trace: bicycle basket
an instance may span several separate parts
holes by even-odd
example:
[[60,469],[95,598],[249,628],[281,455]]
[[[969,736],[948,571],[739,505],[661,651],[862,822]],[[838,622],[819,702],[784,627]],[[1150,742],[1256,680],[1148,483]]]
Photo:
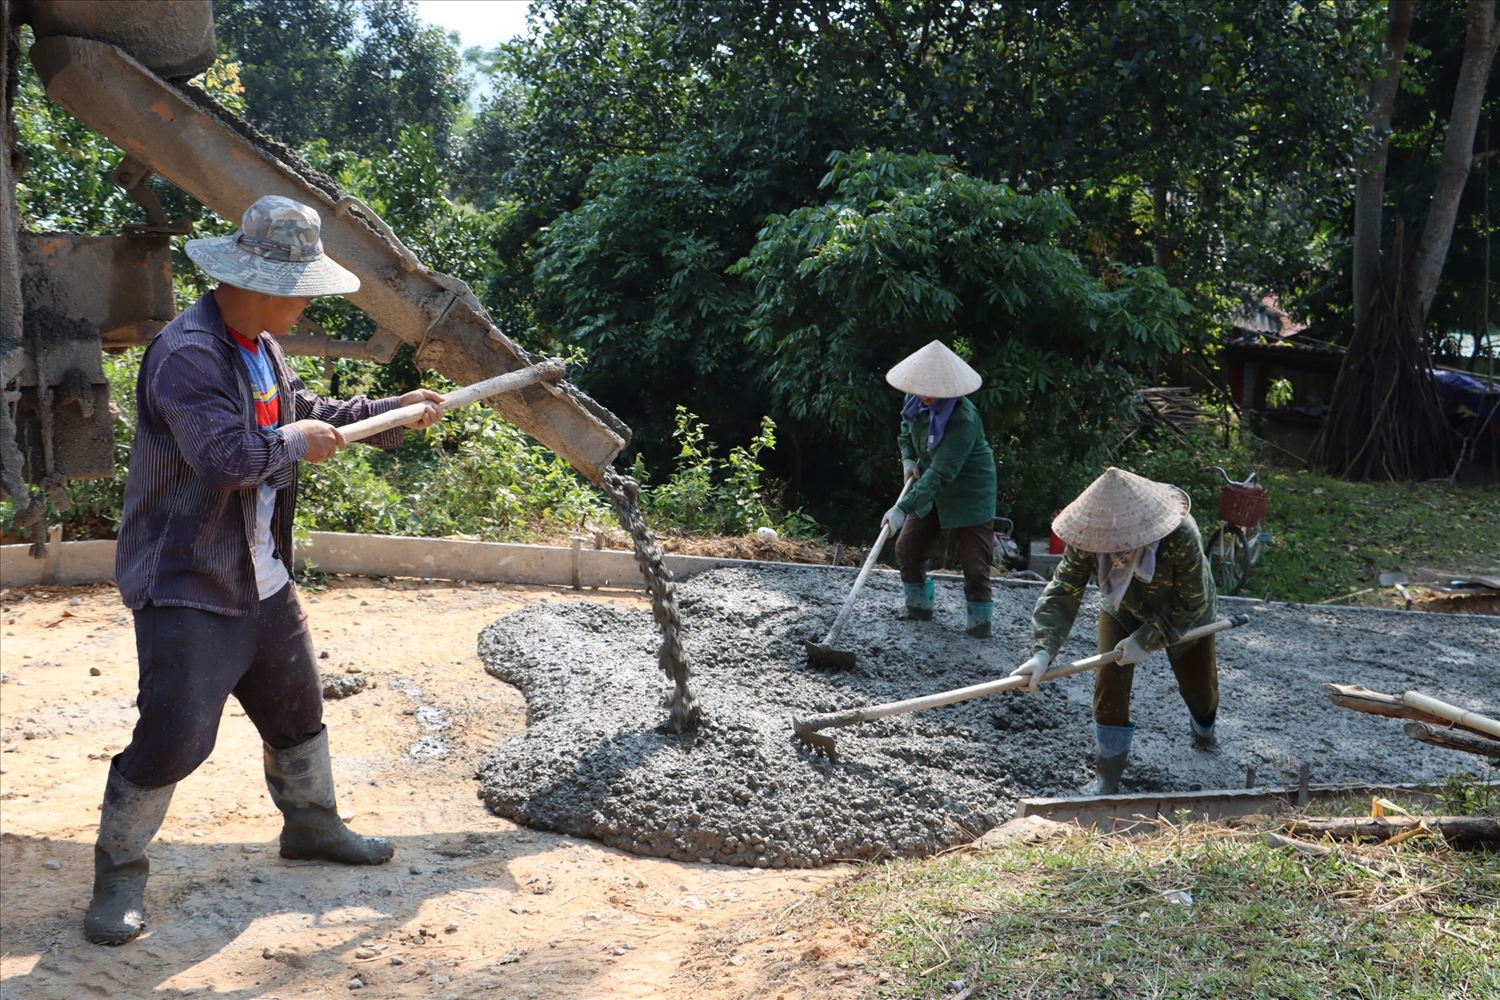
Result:
[[1258,485],[1249,486],[1225,486],[1221,488],[1219,512],[1222,519],[1232,524],[1248,528],[1257,526],[1263,521],[1269,498],[1268,490]]

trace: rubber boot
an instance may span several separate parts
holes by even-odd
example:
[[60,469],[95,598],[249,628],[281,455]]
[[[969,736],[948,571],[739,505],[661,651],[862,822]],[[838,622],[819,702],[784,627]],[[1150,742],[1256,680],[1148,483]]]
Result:
[[967,606],[966,632],[970,637],[982,639],[991,637],[991,625],[994,608],[994,601],[976,602],[969,601]]
[[85,917],[85,938],[94,944],[121,945],[139,936],[146,928],[144,895],[149,873],[149,863],[146,850],[162,824],[176,784],[153,788],[136,786],[121,775],[111,763],[101,810],[100,828],[94,854],[95,872],[92,898]]
[[1134,723],[1123,726],[1108,726],[1096,724],[1096,780],[1084,789],[1085,795],[1112,795],[1118,793],[1120,781],[1128,759],[1128,750],[1133,738]]
[[264,762],[267,782],[273,802],[284,814],[284,824],[280,839],[280,856],[300,860],[323,860],[352,865],[381,864],[393,857],[394,849],[387,839],[360,836],[347,828],[337,813],[326,727],[316,737],[288,749],[276,749],[265,744]]
[[1195,748],[1204,751],[1210,751],[1217,748],[1216,727],[1216,719],[1209,722],[1206,726],[1190,716],[1190,726]]
[[928,579],[920,584],[903,583],[907,616],[911,620],[932,620],[935,601],[935,581]]

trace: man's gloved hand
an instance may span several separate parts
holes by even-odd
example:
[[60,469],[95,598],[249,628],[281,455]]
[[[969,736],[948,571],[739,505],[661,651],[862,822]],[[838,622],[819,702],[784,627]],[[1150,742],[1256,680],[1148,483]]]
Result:
[[1025,689],[1028,693],[1036,693],[1039,688],[1039,683],[1042,676],[1047,670],[1051,661],[1051,655],[1045,650],[1039,650],[1028,660],[1011,672],[1010,676],[1028,676],[1028,683]]
[[443,412],[436,404],[443,403],[443,396],[434,391],[426,389],[416,389],[402,395],[399,399],[399,404],[403,407],[419,403],[428,403],[422,415],[405,426],[415,429],[424,429],[438,422],[443,417]]
[[1118,643],[1115,649],[1121,654],[1117,662],[1122,665],[1134,665],[1144,660],[1148,652],[1132,637],[1127,637]]
[[920,475],[919,465],[915,460],[907,459],[903,459],[902,465],[903,469],[903,480],[917,479]]
[[892,534],[899,533],[907,515],[897,507],[894,506],[883,515],[883,522],[890,524]]

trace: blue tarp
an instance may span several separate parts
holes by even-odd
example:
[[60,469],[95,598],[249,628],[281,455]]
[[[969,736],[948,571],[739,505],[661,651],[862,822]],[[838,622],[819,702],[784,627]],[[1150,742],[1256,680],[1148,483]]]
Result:
[[1500,425],[1500,387],[1491,386],[1480,380],[1464,373],[1454,371],[1434,370],[1430,373],[1440,395],[1457,403],[1478,415],[1482,419],[1487,419]]

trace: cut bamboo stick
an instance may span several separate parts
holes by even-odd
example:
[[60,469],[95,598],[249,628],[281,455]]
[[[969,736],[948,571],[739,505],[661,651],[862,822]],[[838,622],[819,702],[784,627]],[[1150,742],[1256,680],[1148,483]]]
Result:
[[1404,703],[1414,709],[1437,717],[1445,721],[1493,738],[1500,738],[1500,721],[1477,713],[1466,710],[1415,691],[1408,691],[1403,696]]
[[[1324,683],[1320,687],[1334,705],[1363,713],[1435,724],[1443,726],[1454,726],[1471,731],[1500,738],[1500,732],[1486,732],[1483,725],[1500,726],[1495,720],[1463,710],[1415,692],[1400,696],[1381,693],[1356,685]],[[1416,703],[1406,700],[1414,696]]]
[[1404,728],[1406,735],[1414,740],[1441,747],[1500,759],[1500,740],[1494,740],[1445,725],[1441,726],[1420,722],[1408,722]]

